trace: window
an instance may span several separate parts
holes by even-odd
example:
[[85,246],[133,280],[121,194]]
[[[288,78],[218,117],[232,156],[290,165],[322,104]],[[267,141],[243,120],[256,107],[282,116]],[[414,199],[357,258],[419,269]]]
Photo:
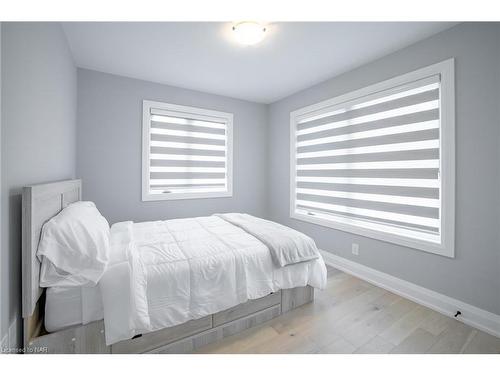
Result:
[[228,113],[151,101],[143,101],[143,146],[142,201],[180,199],[224,197],[232,197],[232,129],[233,115]]
[[445,61],[291,113],[291,217],[297,219],[450,257],[454,257],[454,157],[454,59]]

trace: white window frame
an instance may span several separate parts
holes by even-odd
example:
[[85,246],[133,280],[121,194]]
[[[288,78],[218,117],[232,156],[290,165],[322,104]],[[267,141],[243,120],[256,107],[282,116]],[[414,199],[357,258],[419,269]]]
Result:
[[[147,100],[143,100],[142,150],[142,201],[178,200],[183,199],[218,198],[232,197],[233,193],[232,168],[233,170],[233,114],[224,112],[195,107],[186,106],[162,102]],[[227,184],[227,190],[220,192],[186,193],[162,194],[150,194],[149,189],[150,163],[150,139],[151,109],[165,111],[166,115],[179,116],[179,113],[184,113],[191,118],[199,120],[225,122],[226,126],[226,162]]]
[[[349,93],[290,112],[290,217],[299,220],[348,232],[367,237],[453,258],[455,254],[454,247],[455,233],[455,104],[454,57],[446,60]],[[395,234],[364,228],[354,225],[320,218],[295,212],[296,190],[296,126],[301,119],[309,117],[316,112],[324,111],[326,107],[342,106],[342,103],[381,91],[386,90],[438,74],[441,82],[440,109],[440,177],[441,181],[440,192],[441,243],[436,243]]]

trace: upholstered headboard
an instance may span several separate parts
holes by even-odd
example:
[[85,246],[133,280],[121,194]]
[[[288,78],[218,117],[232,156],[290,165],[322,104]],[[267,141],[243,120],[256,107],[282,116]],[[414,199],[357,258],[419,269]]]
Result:
[[39,317],[41,312],[37,303],[44,290],[39,287],[40,263],[36,255],[42,227],[47,221],[56,215],[65,207],[71,203],[81,200],[81,180],[67,180],[64,181],[27,186],[23,188],[22,207],[22,303],[23,317],[25,321],[25,337],[29,338],[38,325],[41,324]]

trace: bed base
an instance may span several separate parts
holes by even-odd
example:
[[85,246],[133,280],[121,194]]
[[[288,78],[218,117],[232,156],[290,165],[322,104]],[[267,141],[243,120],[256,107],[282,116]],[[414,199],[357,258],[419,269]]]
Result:
[[295,308],[313,301],[314,297],[314,289],[309,286],[290,289],[284,289],[264,297],[241,304],[229,309],[195,320],[189,321],[180,325],[141,335],[132,339],[119,342],[110,346],[105,345],[104,325],[102,320],[48,334],[41,334],[35,337],[31,337],[26,348],[26,353],[107,354],[122,353],[190,353],[204,346],[261,324]]

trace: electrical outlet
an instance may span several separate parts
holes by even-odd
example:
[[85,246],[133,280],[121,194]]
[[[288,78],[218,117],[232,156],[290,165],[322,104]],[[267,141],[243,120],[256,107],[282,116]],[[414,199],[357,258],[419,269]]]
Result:
[[358,256],[359,254],[359,244],[355,243],[352,243],[352,254]]

